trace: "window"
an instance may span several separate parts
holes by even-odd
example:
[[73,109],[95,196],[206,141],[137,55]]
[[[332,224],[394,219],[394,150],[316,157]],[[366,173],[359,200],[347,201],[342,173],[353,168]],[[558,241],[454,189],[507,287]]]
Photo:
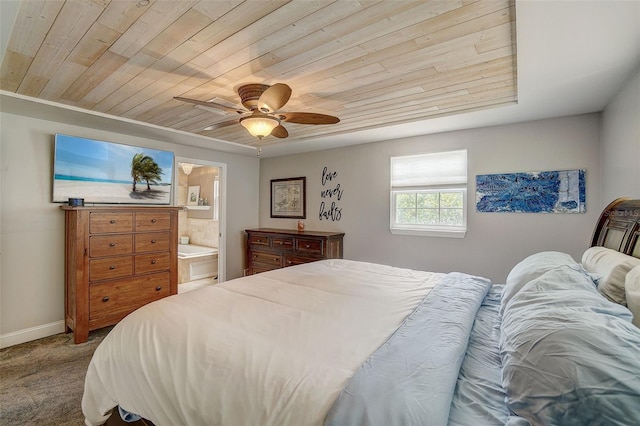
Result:
[[456,237],[464,237],[466,230],[467,154],[466,150],[444,152],[397,157],[391,157],[391,219],[390,228],[392,233],[402,234]]

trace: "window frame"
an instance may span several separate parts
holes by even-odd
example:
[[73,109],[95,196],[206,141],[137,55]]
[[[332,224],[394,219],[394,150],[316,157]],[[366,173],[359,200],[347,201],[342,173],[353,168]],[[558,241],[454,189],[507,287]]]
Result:
[[[415,157],[416,155],[408,154],[410,155],[392,157],[390,160],[391,165],[390,170],[390,230],[391,234],[457,238],[464,238],[467,232],[468,194],[468,163],[465,164],[467,172],[467,177],[466,182],[453,184],[430,184],[410,186],[393,186],[393,158],[410,157]],[[413,193],[429,193],[462,192],[462,225],[418,224],[400,224],[396,222],[396,217],[397,209],[396,202],[398,194]],[[461,150],[442,151],[443,154]],[[439,154],[439,152],[435,152],[423,155]],[[439,202],[438,210],[442,209]],[[464,149],[466,158],[466,154],[466,149]]]

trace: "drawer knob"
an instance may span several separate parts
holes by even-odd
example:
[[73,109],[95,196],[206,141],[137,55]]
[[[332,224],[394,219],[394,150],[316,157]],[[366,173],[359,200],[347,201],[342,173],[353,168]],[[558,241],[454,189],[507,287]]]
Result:
[[108,296],[104,296],[102,300],[104,302],[108,302],[110,300]]
[[151,223],[156,223],[156,219],[154,217],[152,220],[151,218]]
[[273,258],[274,261],[278,261],[279,259],[276,257]]
[[311,245],[307,244],[306,243],[305,248],[310,248],[310,246]]
[[151,263],[153,265],[157,264],[156,263],[156,260],[151,260],[150,264]]
[[110,247],[114,247],[117,245],[114,243],[110,243],[109,245]]
[[156,286],[156,291],[159,291],[163,288],[161,286]]
[[110,224],[116,224],[116,220],[110,220]]
[[151,240],[151,243],[154,244],[156,243],[156,240]]
[[108,268],[111,270],[115,270],[116,268],[116,266],[112,265]]

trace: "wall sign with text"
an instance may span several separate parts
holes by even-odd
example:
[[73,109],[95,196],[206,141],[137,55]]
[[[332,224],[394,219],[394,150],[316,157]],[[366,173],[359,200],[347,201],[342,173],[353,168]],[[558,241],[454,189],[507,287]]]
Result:
[[321,201],[319,209],[319,221],[325,220],[338,221],[341,219],[342,209],[338,204],[341,199],[344,191],[341,187],[338,181],[338,171],[331,171],[325,166],[322,171],[322,188],[320,193]]

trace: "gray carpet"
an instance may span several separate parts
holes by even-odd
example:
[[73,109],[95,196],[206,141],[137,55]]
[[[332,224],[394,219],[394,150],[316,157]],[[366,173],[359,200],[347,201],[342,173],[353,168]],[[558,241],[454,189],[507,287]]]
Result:
[[37,425],[80,426],[84,424],[81,406],[85,375],[93,352],[112,327],[108,327],[90,333],[88,342],[76,345],[73,342],[73,334],[60,334],[0,350],[0,425]]

